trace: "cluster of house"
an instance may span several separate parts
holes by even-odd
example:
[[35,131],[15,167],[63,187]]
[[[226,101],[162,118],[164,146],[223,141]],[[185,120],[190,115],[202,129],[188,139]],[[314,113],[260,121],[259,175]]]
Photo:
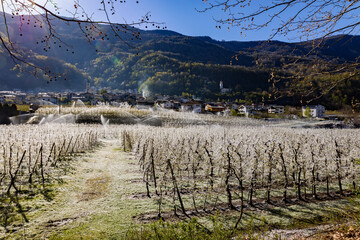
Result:
[[[244,114],[246,115],[259,113],[266,112],[270,114],[284,114],[285,112],[285,107],[281,105],[269,105],[265,106],[261,105],[241,105],[239,108],[239,113]],[[307,106],[302,106],[302,116],[305,117],[320,118],[324,118],[325,116],[325,107],[321,105],[309,105]]]
[[[247,116],[265,113],[274,114],[285,114],[285,107],[281,105],[241,105],[235,102],[207,102],[197,99],[188,99],[180,97],[159,96],[149,99],[150,98],[145,98],[140,94],[128,92],[110,92],[105,91],[96,93],[87,91],[76,93],[72,92],[58,93],[51,92],[37,93],[26,93],[19,91],[0,91],[0,102],[3,103],[28,104],[47,105],[70,104],[77,101],[81,101],[88,105],[96,105],[99,103],[108,103],[113,104],[126,102],[129,105],[141,109],[146,109],[154,107],[179,111],[189,111],[197,113],[202,113],[209,112],[229,115],[232,111]],[[321,118],[325,117],[325,108],[320,105],[314,105],[312,106],[306,106],[302,107],[302,116],[307,117]]]
[[21,91],[0,91],[0,102],[5,103],[26,104],[36,104],[41,106],[50,105],[66,104],[70,104],[79,100],[83,102],[88,105],[96,105],[102,102],[124,102],[124,101],[136,103],[136,99],[139,94],[130,93],[126,92],[120,93],[111,93],[105,92],[101,93],[81,92],[67,92],[61,93],[51,92],[25,93]]
[[[240,114],[247,116],[266,113],[273,114],[285,114],[285,107],[281,105],[241,105],[237,103],[215,102],[208,102],[206,103],[200,100],[190,100],[182,99],[182,101],[178,101],[167,99],[168,100],[159,100],[142,105],[142,108],[149,106],[157,106],[166,109],[171,109],[183,111],[191,111],[197,113],[211,112],[216,113],[230,114],[232,110]],[[302,106],[302,117],[325,118],[325,107],[321,105],[312,105],[308,106]]]

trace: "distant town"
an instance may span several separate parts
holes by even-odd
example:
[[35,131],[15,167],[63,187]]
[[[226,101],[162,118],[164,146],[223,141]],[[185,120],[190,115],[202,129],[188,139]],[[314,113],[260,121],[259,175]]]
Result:
[[237,102],[206,102],[195,97],[191,98],[159,95],[151,96],[147,92],[137,93],[134,91],[112,91],[109,89],[96,90],[88,86],[84,92],[50,92],[26,93],[19,90],[9,91],[0,91],[0,103],[3,105],[29,105],[39,107],[57,105],[72,105],[77,103],[81,103],[87,106],[94,106],[100,104],[106,104],[114,106],[119,106],[124,103],[132,107],[139,109],[149,109],[154,107],[159,108],[185,112],[204,113],[212,113],[220,115],[239,115],[249,117],[270,117],[280,115],[293,115],[301,117],[318,118],[325,118],[325,107],[321,105],[317,105],[303,106],[301,110],[295,108],[290,106],[258,104],[245,105]]

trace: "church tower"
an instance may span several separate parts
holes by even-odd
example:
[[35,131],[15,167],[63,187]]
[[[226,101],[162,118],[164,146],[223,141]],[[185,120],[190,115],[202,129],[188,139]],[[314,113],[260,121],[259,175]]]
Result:
[[86,84],[86,93],[89,93],[90,91],[90,81],[88,80]]

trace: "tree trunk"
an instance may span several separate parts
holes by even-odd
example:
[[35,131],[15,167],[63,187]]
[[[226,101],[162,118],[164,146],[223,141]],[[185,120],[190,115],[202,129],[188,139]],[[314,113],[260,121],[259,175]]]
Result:
[[168,166],[170,170],[172,180],[174,189],[175,190],[179,200],[181,209],[184,215],[188,216],[185,209],[180,192],[179,187],[178,189],[178,184],[175,176],[174,173],[172,165],[170,159],[168,159],[167,162]]

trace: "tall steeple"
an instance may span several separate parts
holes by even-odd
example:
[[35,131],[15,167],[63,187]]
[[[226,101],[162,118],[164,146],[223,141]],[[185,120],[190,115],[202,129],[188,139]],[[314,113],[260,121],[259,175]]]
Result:
[[89,93],[90,91],[90,82],[91,81],[87,80],[86,87],[86,93]]

